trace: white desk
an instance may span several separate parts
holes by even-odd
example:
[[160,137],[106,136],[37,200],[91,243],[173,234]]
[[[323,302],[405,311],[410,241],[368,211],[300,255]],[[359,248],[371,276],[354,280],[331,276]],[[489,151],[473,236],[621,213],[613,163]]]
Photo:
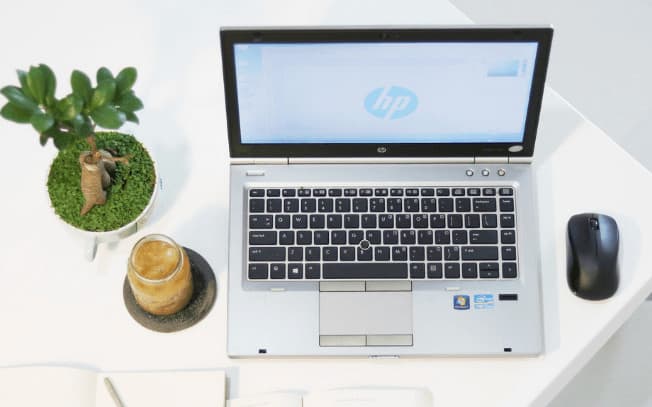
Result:
[[[337,359],[231,360],[225,354],[226,305],[227,149],[218,40],[218,25],[293,24],[468,23],[468,19],[447,2],[304,2],[232,3],[219,5],[184,2],[184,8],[163,5],[135,6],[124,0],[93,7],[84,2],[73,5],[28,1],[0,7],[4,22],[0,27],[0,84],[16,83],[13,70],[40,62],[48,62],[60,77],[60,87],[69,90],[66,79],[73,68],[91,71],[106,63],[114,72],[128,64],[139,67],[140,78],[135,87],[147,106],[141,117],[142,126],[128,127],[143,141],[158,162],[165,185],[149,225],[137,235],[110,246],[101,246],[94,264],[84,263],[81,250],[52,215],[44,188],[46,170],[55,152],[53,147],[41,148],[32,129],[0,121],[0,137],[4,150],[0,165],[2,192],[0,203],[0,283],[0,365],[47,364],[82,366],[103,370],[227,368],[231,396],[286,389],[310,390],[337,386],[374,385],[426,386],[432,390],[437,405],[542,405],[553,397],[639,305],[652,289],[652,253],[643,249],[652,246],[652,222],[648,215],[652,175],[552,91],[547,89],[536,150],[539,192],[542,270],[546,341],[546,354],[536,358],[439,358],[391,360]],[[219,287],[218,299],[211,314],[196,327],[175,334],[159,334],[146,330],[131,319],[121,301],[127,253],[141,235],[161,231],[203,254],[215,269]],[[566,287],[564,233],[566,221],[571,214],[591,210],[611,214],[619,221],[622,240],[622,283],[616,297],[598,304],[574,298]]]

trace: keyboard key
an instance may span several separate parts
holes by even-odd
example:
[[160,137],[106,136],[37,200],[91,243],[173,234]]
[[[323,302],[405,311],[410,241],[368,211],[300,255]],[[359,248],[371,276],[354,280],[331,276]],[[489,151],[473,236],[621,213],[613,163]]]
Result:
[[364,237],[363,232],[362,230],[351,230],[349,231],[348,232],[348,244],[353,245],[357,245],[362,241]]
[[291,279],[303,279],[303,264],[299,263],[290,263],[292,264],[288,264],[288,278]]
[[366,198],[356,198],[352,200],[352,211],[355,212],[367,212],[368,208],[368,202]]
[[380,197],[384,197],[388,196],[388,189],[384,188],[376,188],[374,192],[375,196]]
[[267,197],[280,197],[280,189],[267,189],[266,193]]
[[499,195],[504,196],[512,196],[513,194],[513,190],[514,189],[505,187],[506,188],[500,188],[499,191]]
[[399,228],[411,228],[411,216],[408,214],[402,214],[400,215],[396,215],[396,227]]
[[296,190],[294,189],[283,189],[282,192],[282,196],[285,197],[295,197],[296,195]]
[[295,229],[302,229],[307,228],[308,222],[308,220],[307,215],[293,215],[292,218],[292,227]]
[[485,228],[496,228],[497,226],[497,216],[494,214],[486,214],[482,215],[482,227]]
[[291,213],[295,212],[299,212],[299,199],[291,198],[287,199],[284,199],[283,204],[284,213],[285,212]]
[[483,196],[494,196],[496,195],[496,191],[495,188],[483,188],[482,192]]
[[306,261],[320,261],[321,257],[321,249],[318,247],[306,247],[305,250],[305,257]]
[[471,230],[470,233],[470,240],[471,244],[497,244],[498,242],[497,232],[494,230]]
[[387,201],[387,211],[390,212],[402,212],[402,207],[403,209],[402,203],[402,199],[400,198],[388,198]]
[[451,228],[462,228],[463,226],[463,219],[462,215],[456,214],[452,215],[448,215],[448,227]]
[[421,279],[425,278],[425,264],[423,263],[414,263],[410,264],[410,278],[417,279]]
[[273,225],[273,215],[249,215],[249,227],[252,229],[272,229]]
[[459,212],[470,212],[471,210],[471,202],[470,198],[456,198],[455,201],[456,211]]
[[502,260],[516,260],[516,247],[514,246],[503,246],[501,249]]
[[501,212],[513,212],[514,210],[514,199],[512,198],[500,198],[499,201],[499,205]]
[[464,214],[465,223],[465,227],[468,228],[479,228],[480,226],[480,216],[477,214],[466,214],[465,216]]
[[406,261],[407,259],[407,247],[403,246],[395,246],[391,248],[392,254],[392,261]]
[[299,245],[308,245],[312,244],[312,231],[308,231],[300,230],[296,232],[296,243]]
[[460,267],[459,263],[445,263],[444,268],[445,278],[450,279],[459,279],[460,277]]
[[430,279],[440,279],[444,276],[442,272],[443,268],[441,263],[427,263],[427,277]]
[[437,196],[450,196],[450,189],[448,188],[437,188],[436,191]]
[[337,261],[338,259],[338,249],[339,248],[330,246],[328,247],[323,247],[322,250],[322,257],[323,261]]
[[360,216],[356,214],[347,214],[349,215],[344,215],[344,228],[349,229],[354,229],[359,227],[360,223]]
[[325,227],[325,216],[323,215],[314,214],[309,216],[310,222],[310,228],[315,229],[320,229]]
[[481,191],[480,190],[479,188],[469,188],[467,191],[468,196],[480,196]]
[[343,196],[342,195],[342,189],[334,188],[328,190],[328,196],[335,197]]
[[369,201],[369,211],[372,212],[385,212],[385,198],[371,198]]
[[359,192],[359,195],[362,196],[369,197],[373,195],[373,190],[370,188],[361,188]]
[[298,196],[303,197],[307,197],[311,196],[311,190],[309,189],[301,188],[297,191]]
[[421,210],[424,212],[435,212],[436,210],[436,198],[422,198],[421,201]]
[[265,193],[264,189],[250,189],[249,192],[249,196],[252,197],[264,197]]
[[443,257],[442,252],[442,247],[440,246],[430,246],[426,248],[427,260],[432,261],[438,261],[442,260]]
[[[388,228],[394,228],[394,215],[390,214],[385,214],[383,215],[379,215],[378,222],[378,227],[387,229]],[[368,215],[374,217],[374,220],[376,215]]]
[[412,261],[424,261],[425,259],[425,252],[424,247],[420,246],[413,246],[409,248],[409,260]]
[[465,194],[465,189],[463,188],[454,188],[452,191],[452,195],[455,196],[464,196]]
[[275,227],[278,229],[289,229],[290,227],[290,219],[291,221],[290,215],[275,215]]
[[462,246],[462,260],[498,260],[498,248],[493,246]]
[[279,244],[282,245],[293,245],[294,243],[295,236],[295,232],[293,231],[285,230],[279,232]]
[[435,232],[435,243],[438,244],[450,244],[450,231],[448,230],[438,230],[436,231]]
[[335,211],[338,212],[350,212],[351,208],[351,200],[348,198],[339,198],[335,200]]
[[284,263],[274,263],[270,265],[270,278],[273,279],[285,279],[286,277],[286,267]]
[[390,195],[393,196],[403,196],[403,189],[401,188],[393,188],[391,189],[390,190]]
[[280,199],[275,198],[273,199],[267,199],[266,206],[266,208],[267,212],[274,213],[281,212],[282,210],[282,200]]
[[417,212],[420,210],[419,207],[419,199],[417,198],[404,198],[404,208],[405,212]]
[[318,263],[306,263],[305,268],[305,275],[306,279],[320,279],[321,275],[321,265]]
[[347,234],[345,230],[340,230],[342,231],[331,231],[331,240],[332,244],[337,245],[341,245],[346,244],[346,238]]
[[473,208],[474,212],[496,212],[496,198],[473,198]]
[[412,219],[413,227],[414,228],[419,228],[423,229],[424,228],[428,228],[429,223],[428,220],[428,216],[423,214],[415,214]]
[[423,245],[428,245],[433,243],[433,234],[432,230],[419,230],[417,233],[417,240],[418,244]]
[[251,279],[267,279],[268,277],[268,265],[266,264],[249,264],[248,269],[248,278]]
[[473,279],[478,277],[477,268],[477,264],[475,263],[462,263],[462,277],[466,279],[467,278],[473,278]]
[[379,230],[367,230],[365,234],[365,238],[371,245],[381,244],[381,231]]
[[503,278],[516,278],[517,276],[517,264],[512,262],[504,262],[502,263],[503,271],[503,275],[502,273]]
[[468,238],[467,231],[465,230],[456,230],[452,232],[452,243],[455,244],[467,244],[468,242]]
[[421,196],[427,197],[428,196],[434,196],[435,194],[435,190],[432,188],[422,188],[421,191]]
[[445,228],[446,226],[446,219],[445,215],[441,214],[437,214],[435,215],[430,215],[430,227],[433,228]]
[[454,202],[453,198],[440,198],[438,204],[439,202],[439,211],[442,212],[453,212],[454,210]]
[[354,197],[357,196],[357,189],[353,188],[346,188],[348,189],[344,189],[344,196],[350,197]]
[[301,212],[312,213],[312,212],[316,212],[316,199],[311,198],[307,198],[305,199],[301,199]]
[[457,246],[448,246],[444,247],[444,260],[449,261],[455,261],[459,260],[459,247]]
[[513,228],[515,223],[514,222],[514,215],[510,214],[501,214],[500,216],[500,220],[501,228]]
[[285,261],[286,251],[285,247],[249,247],[249,261]]
[[416,244],[416,232],[413,230],[402,230],[400,233],[400,244],[405,245],[409,245]]
[[[377,215],[373,214],[368,214],[364,215],[361,215],[361,222],[362,228],[376,228],[377,226]],[[385,217],[388,215],[380,215]]]
[[326,216],[326,224],[329,229],[337,229],[342,228],[342,215],[338,214],[332,214]]
[[250,199],[249,202],[249,212],[253,213],[257,213],[264,212],[265,210],[265,200],[263,199]]
[[418,196],[419,194],[419,189],[413,188],[409,188],[405,190],[405,195],[408,196]]
[[373,254],[373,250],[369,248],[365,249],[359,248],[356,249],[357,256],[357,260],[360,261],[371,261],[372,259]]
[[303,259],[303,248],[301,247],[288,247],[287,251],[288,261],[302,261]]
[[323,279],[404,279],[408,277],[408,265],[405,263],[325,263],[323,266]]
[[328,245],[329,243],[329,232],[325,230],[321,230],[319,231],[314,231],[313,236],[313,240],[315,245]]
[[352,246],[343,246],[339,248],[339,256],[341,261],[353,261],[355,260],[356,248]]
[[318,197],[324,197],[328,194],[327,193],[326,189],[313,189],[313,196]]
[[249,231],[249,245],[276,245],[277,241],[277,231]]
[[395,230],[384,230],[383,233],[383,244],[387,245],[398,244],[399,236],[399,231]]
[[515,231],[513,230],[502,230],[501,233],[501,243],[504,244],[514,244],[515,242]]
[[324,212],[332,212],[333,210],[333,199],[331,198],[323,198],[318,200],[318,211],[323,213]]
[[479,263],[479,272],[480,278],[499,278],[498,263]]
[[390,259],[390,248],[387,246],[377,246],[373,249],[374,253],[375,261],[389,261]]

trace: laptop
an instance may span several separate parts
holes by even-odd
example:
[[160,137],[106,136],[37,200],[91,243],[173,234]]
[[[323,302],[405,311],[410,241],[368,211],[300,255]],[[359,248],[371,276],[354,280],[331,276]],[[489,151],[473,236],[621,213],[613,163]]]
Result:
[[361,27],[279,28],[221,28],[221,44],[230,153],[230,201],[228,293],[228,354],[233,357],[323,356],[531,355],[543,352],[542,312],[539,269],[539,237],[532,160],[553,29],[544,27]]

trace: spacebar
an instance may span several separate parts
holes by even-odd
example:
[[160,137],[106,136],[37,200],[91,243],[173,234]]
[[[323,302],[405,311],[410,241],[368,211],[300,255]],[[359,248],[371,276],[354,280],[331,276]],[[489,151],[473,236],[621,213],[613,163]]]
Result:
[[408,275],[408,267],[407,263],[323,263],[323,279],[405,279]]

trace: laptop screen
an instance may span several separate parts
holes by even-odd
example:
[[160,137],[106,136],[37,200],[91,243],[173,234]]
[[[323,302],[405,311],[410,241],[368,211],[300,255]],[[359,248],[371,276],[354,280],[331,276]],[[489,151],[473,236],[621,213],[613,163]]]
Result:
[[519,143],[523,140],[538,42],[446,42],[362,43],[294,43],[234,44],[234,51],[241,137],[242,144],[371,143]]

